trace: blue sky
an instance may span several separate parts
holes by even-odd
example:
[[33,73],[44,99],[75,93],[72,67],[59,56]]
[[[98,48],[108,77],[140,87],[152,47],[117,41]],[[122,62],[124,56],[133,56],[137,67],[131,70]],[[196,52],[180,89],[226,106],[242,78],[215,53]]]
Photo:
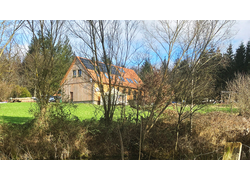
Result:
[[[232,29],[233,35],[230,40],[226,41],[225,43],[220,46],[220,49],[222,53],[225,53],[230,43],[233,45],[233,51],[235,52],[236,50],[239,46],[242,41],[246,46],[247,43],[250,39],[250,20],[236,20],[235,24]],[[160,64],[159,59],[154,53],[149,53],[152,55],[151,62],[153,64],[157,66],[161,65]],[[170,62],[170,66],[173,65],[173,62]]]
[[237,33],[231,42],[233,46],[234,52],[235,50],[240,44],[242,41],[246,46],[246,44],[250,39],[250,20],[238,20],[238,22],[237,20],[234,28],[237,32]]
[[[237,20],[232,30],[236,33],[229,42],[232,43],[233,47],[233,51],[235,52],[236,48],[238,48],[240,43],[243,42],[246,46],[246,44],[250,39],[250,20]],[[19,47],[24,48],[24,51],[27,50],[28,44],[27,42]],[[226,51],[226,49],[228,46],[228,44],[225,44],[225,45],[221,50],[222,53]],[[152,55],[152,61],[155,62],[156,62],[156,57],[153,53],[149,53]],[[141,33],[139,33],[137,38],[139,39],[143,37]],[[150,21],[146,21],[146,23],[150,23],[151,19]],[[76,55],[78,55],[77,53],[76,51]]]

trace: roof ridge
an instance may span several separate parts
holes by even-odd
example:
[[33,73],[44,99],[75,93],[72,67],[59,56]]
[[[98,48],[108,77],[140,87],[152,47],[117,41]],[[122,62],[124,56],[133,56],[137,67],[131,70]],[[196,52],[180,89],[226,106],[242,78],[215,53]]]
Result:
[[[78,56],[75,57],[78,57],[79,59],[83,58],[81,59],[89,60],[92,64],[93,65],[94,65],[91,59],[86,58]],[[112,64],[111,65],[119,68],[123,68],[127,69],[132,70],[132,69],[120,66]],[[97,61],[100,63],[105,64],[105,63],[101,61]]]

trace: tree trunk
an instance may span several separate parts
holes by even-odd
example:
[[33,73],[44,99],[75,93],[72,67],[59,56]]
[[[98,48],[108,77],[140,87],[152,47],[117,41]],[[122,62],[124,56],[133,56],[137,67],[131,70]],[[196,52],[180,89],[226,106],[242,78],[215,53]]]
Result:
[[40,114],[40,120],[43,122],[45,118],[46,110],[46,108],[45,107],[41,107]]
[[178,146],[179,130],[180,122],[180,114],[179,116],[177,125],[176,134],[176,141],[175,148],[175,152],[177,152]]
[[34,93],[34,97],[36,97],[36,84],[35,86]]
[[121,149],[121,157],[123,161],[124,159],[124,148],[122,136],[119,125],[118,128],[118,130],[120,139]]
[[141,117],[141,121],[140,132],[140,136],[139,149],[139,161],[141,157],[142,141],[142,132],[143,134],[142,129],[143,123],[142,125],[143,121],[143,117]]
[[192,127],[193,129],[192,125],[193,127],[192,121],[193,107],[194,105],[193,104],[194,90],[194,86],[193,73],[192,74],[192,83],[191,96],[191,100],[190,115],[190,134],[192,134]]

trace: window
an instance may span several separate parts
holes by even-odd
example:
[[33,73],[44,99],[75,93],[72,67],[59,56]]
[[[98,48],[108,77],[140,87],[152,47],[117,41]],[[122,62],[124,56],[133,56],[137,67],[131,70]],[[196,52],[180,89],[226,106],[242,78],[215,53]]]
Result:
[[131,79],[127,78],[126,78],[129,83],[133,83],[133,81]]
[[133,80],[138,84],[138,81],[137,83],[136,79]]
[[82,71],[80,70],[78,70],[78,77],[81,77],[82,75]]
[[137,95],[136,91],[133,91],[133,100],[136,100],[136,93]]
[[123,89],[123,94],[127,93],[126,92],[126,88]]
[[121,81],[125,81],[123,77],[119,76],[118,76]]
[[76,77],[76,70],[73,70],[73,78]]
[[126,73],[125,72],[122,68],[119,68],[120,72]]
[[131,95],[131,89],[129,87],[128,95]]
[[119,89],[119,85],[117,88],[118,92],[120,88]]
[[[105,77],[108,78],[108,74],[106,73],[105,72]],[[112,76],[110,74],[110,79],[112,79]]]

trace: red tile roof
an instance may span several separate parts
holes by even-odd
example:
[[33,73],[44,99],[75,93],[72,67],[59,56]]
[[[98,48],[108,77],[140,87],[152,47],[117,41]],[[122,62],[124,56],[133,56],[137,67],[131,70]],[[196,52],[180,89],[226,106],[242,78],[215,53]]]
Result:
[[[125,81],[120,80],[120,77],[113,75],[113,74],[111,75],[112,77],[111,83],[115,85],[123,86],[128,87],[135,88],[139,87],[137,86],[143,84],[142,80],[139,77],[135,72],[134,70],[118,66],[112,65],[117,69],[118,69],[121,76],[124,80]],[[87,69],[85,65],[81,62],[80,57],[77,56],[76,58],[78,59],[85,69],[93,79],[95,81],[100,81],[100,78],[98,78],[94,70],[88,69]],[[109,79],[107,78],[106,77],[103,72],[100,73],[103,83],[108,84],[109,84]],[[85,60],[89,60],[91,63],[93,65],[92,61],[88,59],[84,58]],[[131,79],[133,83],[129,82],[128,79]],[[120,69],[123,69],[124,71],[125,72],[121,72]],[[138,84],[136,82],[137,80]],[[102,63],[101,61],[100,63]]]

